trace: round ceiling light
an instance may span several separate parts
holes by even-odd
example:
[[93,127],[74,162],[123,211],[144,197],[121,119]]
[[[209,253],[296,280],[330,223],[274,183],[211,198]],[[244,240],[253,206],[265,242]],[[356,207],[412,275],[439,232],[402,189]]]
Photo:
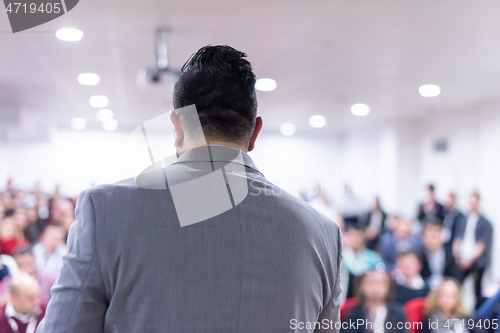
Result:
[[76,130],[83,130],[86,128],[87,124],[87,123],[86,119],[82,118],[75,118],[71,120],[71,127]]
[[370,107],[366,104],[360,103],[356,103],[358,104],[353,104],[351,107],[351,112],[354,116],[358,116],[362,117],[363,116],[367,116],[370,112]]
[[98,84],[100,80],[100,76],[96,74],[92,73],[83,73],[78,75],[78,82],[83,85],[90,85],[88,86],[96,85]]
[[83,32],[80,30],[73,28],[61,28],[56,31],[56,37],[61,40],[66,41],[77,41],[81,40],[83,36]]
[[436,85],[432,84],[427,84],[419,87],[419,92],[421,96],[426,97],[435,97],[440,95],[441,91],[440,87]]
[[104,108],[108,105],[109,101],[108,97],[101,95],[97,95],[90,97],[89,102],[92,107],[99,108]]
[[289,136],[293,135],[296,131],[296,127],[294,124],[290,123],[283,123],[280,127],[280,131],[282,135]]
[[112,131],[116,130],[118,126],[118,122],[114,119],[113,119],[106,121],[102,123],[102,127],[107,131]]
[[260,91],[272,91],[276,89],[277,85],[276,81],[272,79],[268,78],[261,78],[256,81],[255,88]]
[[314,128],[321,128],[325,126],[326,124],[326,119],[324,116],[320,115],[314,115],[309,118],[309,125]]

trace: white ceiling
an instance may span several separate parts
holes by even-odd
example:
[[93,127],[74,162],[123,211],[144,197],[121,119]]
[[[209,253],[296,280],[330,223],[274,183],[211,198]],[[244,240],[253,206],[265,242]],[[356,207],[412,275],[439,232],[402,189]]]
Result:
[[[208,44],[228,44],[247,53],[257,76],[274,78],[279,84],[274,92],[258,92],[259,112],[264,119],[268,131],[276,131],[282,122],[294,122],[303,133],[327,133],[351,126],[375,124],[390,117],[417,118],[430,112],[449,112],[500,99],[500,2],[496,0],[469,1],[443,0],[266,0],[190,0],[176,1],[154,0],[82,0],[73,10],[56,20],[24,32],[12,35],[5,10],[0,10],[0,100],[21,105],[22,116],[33,124],[55,124],[60,128],[68,127],[71,119],[78,116],[88,118],[90,127],[98,125],[94,110],[88,103],[89,97],[95,94],[107,95],[121,129],[129,129],[171,108],[171,87],[142,90],[136,86],[136,70],[155,64],[153,29],[163,24],[173,29],[169,39],[169,61],[173,68],[180,68],[186,59],[201,46]],[[76,27],[84,32],[83,40],[76,42],[66,42],[56,39],[54,32],[61,27]],[[438,84],[442,89],[441,96],[429,100],[418,95],[418,86],[428,83]],[[368,103],[373,111],[367,118],[355,118],[348,112],[351,103]],[[79,85],[77,75],[83,72],[93,72],[102,76],[99,85],[91,87]],[[327,117],[327,126],[322,129],[311,129],[307,124],[308,116],[321,113]]]

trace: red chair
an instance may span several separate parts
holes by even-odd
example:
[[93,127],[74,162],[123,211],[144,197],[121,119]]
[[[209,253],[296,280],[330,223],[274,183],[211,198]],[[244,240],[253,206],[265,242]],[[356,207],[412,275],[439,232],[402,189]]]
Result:
[[347,298],[344,302],[340,307],[340,315],[342,323],[345,320],[347,313],[348,310],[353,307],[358,305],[359,303],[357,298],[353,297],[354,298]]
[[[408,322],[413,323],[418,323],[418,322],[422,323],[424,318],[424,310],[426,303],[427,297],[421,297],[423,298],[418,298],[408,301],[404,306],[404,311],[406,315]],[[412,324],[412,327],[408,331],[408,333],[421,333],[422,331],[421,326]]]

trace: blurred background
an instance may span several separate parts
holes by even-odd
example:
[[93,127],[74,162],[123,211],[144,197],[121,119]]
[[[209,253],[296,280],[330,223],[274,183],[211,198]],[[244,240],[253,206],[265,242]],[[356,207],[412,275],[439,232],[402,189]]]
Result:
[[[85,188],[134,176],[129,155],[128,136],[135,127],[172,109],[172,91],[177,73],[190,55],[204,45],[228,44],[246,53],[258,79],[257,94],[264,127],[251,156],[268,180],[309,202],[334,219],[356,220],[372,210],[376,197],[387,215],[412,221],[412,232],[419,233],[418,205],[429,201],[428,185],[433,183],[435,200],[445,204],[453,192],[457,209],[467,215],[471,192],[480,193],[480,212],[493,226],[494,240],[499,240],[500,163],[500,1],[408,0],[348,1],[344,0],[274,1],[248,1],[83,0],[72,10],[55,21],[12,35],[6,13],[0,9],[0,192],[4,193],[5,211],[15,198],[22,209],[47,207],[46,219],[55,218],[64,226],[71,225],[75,197]],[[493,258],[486,283],[493,292],[497,291],[500,272],[497,244],[493,241]],[[173,126],[164,143],[173,154]]]

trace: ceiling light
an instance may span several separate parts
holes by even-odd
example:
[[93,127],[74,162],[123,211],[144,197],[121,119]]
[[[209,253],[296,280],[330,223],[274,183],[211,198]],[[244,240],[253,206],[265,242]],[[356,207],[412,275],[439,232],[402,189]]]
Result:
[[419,92],[421,96],[426,97],[435,97],[439,95],[440,95],[441,91],[440,87],[436,85],[431,84],[427,84],[419,87]]
[[83,73],[79,75],[78,76],[78,82],[83,85],[96,85],[99,83],[100,79],[99,75],[92,73]]
[[107,106],[109,102],[109,100],[106,96],[100,95],[94,95],[96,96],[92,96],[89,100],[89,102],[92,107],[99,108],[103,108]]
[[290,123],[285,123],[280,126],[280,133],[286,136],[290,136],[296,133],[296,127],[294,124]]
[[367,104],[359,103],[357,104],[353,104],[351,107],[351,113],[355,116],[367,116],[370,112],[370,108]]
[[276,81],[272,79],[268,78],[261,78],[256,81],[255,88],[260,91],[272,91],[276,89],[277,85]]
[[96,117],[98,120],[103,122],[108,121],[112,119],[114,114],[112,110],[106,109],[101,109],[96,112]]
[[107,131],[114,131],[118,127],[118,123],[115,119],[111,119],[111,120],[106,121],[102,123],[102,127]]
[[83,36],[83,32],[77,29],[73,28],[63,28],[56,31],[56,37],[61,40],[68,41],[79,41]]
[[86,119],[82,118],[75,118],[71,120],[71,127],[76,130],[84,130],[86,127],[87,123]]
[[314,115],[309,118],[309,125],[314,128],[321,128],[325,126],[326,124],[326,119],[324,116],[320,115]]

